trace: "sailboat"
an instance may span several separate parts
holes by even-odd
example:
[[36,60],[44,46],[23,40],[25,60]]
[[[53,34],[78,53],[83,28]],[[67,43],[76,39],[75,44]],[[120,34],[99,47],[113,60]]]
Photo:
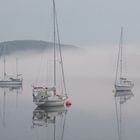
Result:
[[[66,88],[65,78],[64,73],[63,63],[62,56],[60,40],[59,35],[58,24],[57,20],[56,9],[55,0],[52,0],[53,4],[53,60],[54,58],[53,65],[53,86],[50,87],[46,86],[33,86],[33,102],[38,106],[60,106],[64,105],[66,101],[68,98]],[[61,75],[63,86],[64,93],[63,91],[63,93],[59,93],[61,92],[57,90],[57,81],[56,76],[57,78],[56,65],[57,60],[56,57],[56,49],[58,50],[59,56],[59,63],[61,70],[62,75]],[[58,43],[55,42],[58,41]]]
[[115,90],[118,91],[128,91],[132,89],[134,85],[132,82],[132,81],[126,79],[128,78],[124,77],[123,78],[122,72],[123,64],[122,60],[123,62],[122,58],[123,52],[123,27],[121,27],[121,32],[120,36],[119,49],[118,56],[117,65],[116,76],[115,83],[114,87],[115,85]]
[[[19,75],[18,72],[17,59],[16,60],[16,73],[17,71],[16,76],[8,76],[6,72],[6,62],[5,55],[4,53],[3,60],[4,65],[3,68],[4,68],[3,73],[3,78],[0,79],[0,86],[5,86],[3,87],[8,86],[17,86],[15,85],[19,86],[17,85],[22,85],[22,82],[23,80],[20,73]],[[6,47],[3,47],[2,50],[2,52],[4,52],[4,48]]]

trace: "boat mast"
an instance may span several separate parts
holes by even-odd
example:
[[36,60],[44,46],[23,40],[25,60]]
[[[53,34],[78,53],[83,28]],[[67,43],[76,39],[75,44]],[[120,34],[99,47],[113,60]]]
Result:
[[54,96],[56,93],[56,20],[55,7],[55,0],[53,0],[53,37],[54,41],[53,39],[54,43],[53,46],[54,44]]
[[56,7],[54,10],[55,14],[55,18],[56,28],[55,30],[57,31],[55,31],[57,35],[58,45],[59,49],[58,47],[59,50],[60,60],[62,75],[62,78],[64,86],[65,95],[68,99],[66,85],[65,76],[64,69],[63,60],[62,53],[61,44],[59,32],[58,19],[57,18]]
[[[3,59],[3,62],[4,62],[4,80],[6,78],[6,59],[5,59],[5,54],[4,54],[4,59]],[[5,50],[5,49],[4,49]],[[5,53],[5,52],[4,53]]]
[[[118,56],[117,63],[116,73],[115,84],[118,82],[118,73],[120,77],[119,78],[121,78],[122,76],[122,52],[123,38],[123,27],[121,27],[121,31],[120,35],[119,46]],[[119,79],[119,80],[120,80],[121,79]]]
[[120,42],[120,79],[122,76],[122,53],[123,41],[123,27],[121,27],[121,31]]
[[[64,86],[65,95],[68,99],[66,87],[65,76],[63,62],[62,54],[61,47],[60,39],[59,34],[59,30],[57,16],[55,2],[55,0],[53,0],[53,19],[54,33],[54,87],[56,87],[56,38],[58,40],[58,44],[59,50],[60,59],[62,74],[62,78]],[[55,91],[54,92],[55,94]]]
[[16,58],[16,75],[18,78],[18,58]]

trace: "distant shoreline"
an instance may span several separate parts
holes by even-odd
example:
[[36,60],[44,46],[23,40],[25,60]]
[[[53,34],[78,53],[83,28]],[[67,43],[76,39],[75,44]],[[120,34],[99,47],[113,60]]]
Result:
[[[19,52],[20,50],[20,52],[31,51],[40,52],[54,48],[53,47],[53,42],[49,42],[40,40],[15,40],[11,41],[5,41],[0,43],[0,51],[4,46],[5,48],[4,53],[7,54],[11,54],[15,52]],[[62,49],[67,50],[67,49],[72,50],[79,50],[81,49],[73,45],[62,44],[61,43]]]

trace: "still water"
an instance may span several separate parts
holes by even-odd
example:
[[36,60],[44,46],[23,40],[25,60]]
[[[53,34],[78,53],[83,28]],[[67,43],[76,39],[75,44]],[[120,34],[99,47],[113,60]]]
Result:
[[[23,74],[24,80],[22,87],[0,87],[0,140],[69,140],[118,140],[117,124],[116,117],[115,106],[115,102],[112,90],[113,90],[114,77],[115,73],[116,52],[111,49],[107,51],[105,50],[98,49],[96,50],[80,52],[79,54],[70,52],[65,54],[64,57],[65,70],[68,94],[70,99],[72,102],[72,106],[68,108],[37,108],[32,99],[32,86],[36,81],[38,71],[38,67],[40,67],[40,61],[41,55],[39,54],[26,55],[26,57],[22,54],[16,54],[7,56],[7,73],[13,74],[15,70],[14,63],[15,65],[14,59],[15,55],[19,57],[19,71]],[[127,68],[130,70],[129,73],[131,79],[135,84],[133,91],[134,96],[123,104],[122,105],[122,135],[124,140],[139,140],[140,138],[139,129],[140,131],[140,113],[139,109],[140,101],[139,103],[140,97],[139,90],[140,80],[138,75],[133,74],[133,72],[136,73],[136,68]],[[42,76],[39,80],[45,82],[46,77]],[[2,69],[1,74],[2,76]]]

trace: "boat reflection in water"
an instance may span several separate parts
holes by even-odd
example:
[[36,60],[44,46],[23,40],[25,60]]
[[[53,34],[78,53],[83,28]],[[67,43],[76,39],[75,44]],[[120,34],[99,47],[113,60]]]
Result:
[[22,85],[0,85],[0,89],[2,89],[12,91],[21,91],[22,89]]
[[122,104],[126,102],[128,100],[133,96],[134,96],[131,90],[127,91],[116,91],[114,97],[115,95],[116,100],[119,100],[119,103]]
[[115,106],[116,112],[117,126],[118,136],[118,140],[122,140],[123,138],[123,131],[122,133],[123,127],[123,123],[125,122],[124,118],[123,113],[124,110],[122,109],[124,109],[123,106],[129,99],[134,96],[131,90],[127,90],[129,91],[116,91],[114,96],[115,98]]
[[33,117],[32,119],[33,127],[38,126],[46,126],[46,127],[50,124],[54,124],[56,122],[56,118],[61,117],[62,117],[66,116],[67,110],[64,106],[60,107],[62,106],[58,107],[37,107],[33,112]]
[[53,127],[53,139],[56,139],[56,135],[60,135],[59,139],[63,140],[64,134],[65,124],[66,120],[67,108],[64,107],[64,106],[61,106],[57,107],[38,107],[33,111],[32,124],[32,128],[46,127],[46,128],[50,126],[51,124]]
[[6,96],[9,96],[7,94],[11,95],[9,94],[13,93],[11,94],[15,93],[16,95],[16,107],[18,107],[18,96],[22,91],[22,86],[20,85],[13,85],[15,86],[9,85],[11,86],[5,85],[0,85],[0,98],[1,96],[0,100],[1,98],[0,103],[1,104],[0,107],[1,118],[3,126],[4,128],[6,125],[6,119],[5,121],[6,113]]

